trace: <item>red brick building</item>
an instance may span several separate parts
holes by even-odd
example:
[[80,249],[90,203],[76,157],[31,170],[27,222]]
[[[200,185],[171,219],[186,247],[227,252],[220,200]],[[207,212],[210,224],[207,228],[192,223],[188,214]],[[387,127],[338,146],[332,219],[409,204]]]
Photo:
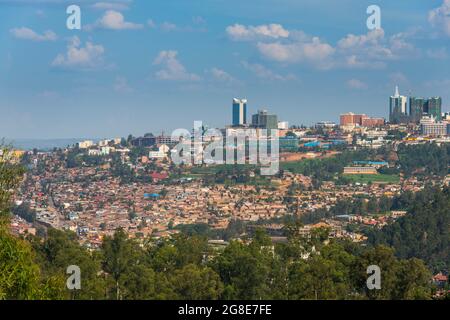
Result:
[[372,118],[364,114],[355,114],[350,112],[350,113],[341,114],[340,117],[340,125],[342,126],[355,125],[367,127],[373,127],[380,126],[384,125],[385,121],[383,118]]

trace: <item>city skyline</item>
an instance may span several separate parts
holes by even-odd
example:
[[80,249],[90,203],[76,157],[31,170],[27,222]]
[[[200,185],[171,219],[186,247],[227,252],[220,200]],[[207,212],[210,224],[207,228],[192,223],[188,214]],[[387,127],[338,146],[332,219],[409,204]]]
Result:
[[[4,116],[0,136],[12,139],[36,138],[43,139],[86,137],[99,138],[143,134],[149,131],[157,133],[191,125],[196,120],[201,120],[213,127],[222,127],[230,123],[229,106],[231,97],[248,97],[248,116],[260,109],[267,109],[293,124],[312,124],[319,121],[338,120],[340,114],[350,111],[388,119],[389,115],[388,98],[397,84],[405,96],[410,90],[415,97],[441,96],[443,101],[442,111],[448,111],[450,96],[448,89],[449,45],[448,14],[450,2],[441,0],[401,2],[379,1],[382,18],[382,30],[369,31],[366,26],[366,9],[370,1],[345,1],[338,7],[326,6],[332,1],[305,1],[301,3],[285,0],[275,8],[275,1],[259,1],[256,13],[250,3],[225,2],[185,4],[174,0],[161,3],[149,3],[142,1],[78,1],[82,11],[82,31],[73,31],[65,29],[67,1],[26,1],[0,0],[0,40],[4,49],[0,53],[0,110]],[[359,14],[349,17],[344,14],[350,10]]]

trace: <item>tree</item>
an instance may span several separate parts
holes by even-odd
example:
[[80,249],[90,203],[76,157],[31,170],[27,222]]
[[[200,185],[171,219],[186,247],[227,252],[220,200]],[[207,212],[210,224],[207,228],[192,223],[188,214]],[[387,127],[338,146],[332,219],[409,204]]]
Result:
[[46,239],[42,242],[38,238],[31,242],[37,255],[37,260],[40,265],[45,281],[52,278],[65,278],[67,267],[74,264],[80,268],[82,276],[81,290],[70,290],[66,289],[65,283],[61,286],[62,292],[64,298],[81,299],[100,299],[105,298],[105,283],[104,278],[100,277],[101,269],[101,260],[97,253],[91,253],[78,244],[76,234],[71,232],[58,230],[49,228]]
[[262,299],[270,289],[268,284],[270,268],[270,264],[263,256],[267,257],[268,253],[260,248],[252,247],[236,241],[232,241],[222,254],[215,259],[212,264],[214,269],[220,276],[225,286],[222,298],[229,299]]
[[150,266],[143,264],[137,264],[130,267],[124,275],[120,278],[122,290],[122,298],[127,299],[142,300],[155,299],[157,294],[156,281],[156,277],[158,276]]
[[401,196],[394,199],[392,207],[409,211],[406,215],[381,230],[367,230],[368,242],[373,245],[387,245],[393,247],[397,256],[404,259],[408,259],[414,257],[422,259],[436,272],[450,268],[450,252],[448,249],[450,245],[450,189],[446,188],[442,190],[439,188],[427,188],[423,191],[415,194],[410,193],[406,193]]
[[121,293],[121,285],[122,276],[126,274],[134,265],[138,263],[140,256],[143,260],[141,249],[135,244],[133,240],[129,239],[127,234],[121,229],[117,229],[113,237],[105,237],[102,245],[103,263],[103,267],[104,271],[111,275],[114,281],[115,293],[115,298],[118,299],[122,298]]
[[207,238],[202,236],[189,236],[182,234],[176,235],[171,239],[162,242],[149,248],[149,258],[154,269],[159,272],[170,272],[176,269],[181,268],[189,264],[201,265],[203,263],[209,252]]
[[23,167],[19,164],[13,161],[13,155],[10,147],[2,146],[0,143],[0,224],[4,224],[8,223],[9,212],[11,203],[10,204],[10,199],[13,191],[17,187],[20,182],[25,171]]
[[43,294],[40,279],[40,272],[39,267],[33,260],[34,256],[29,244],[22,240],[15,238],[6,231],[4,227],[0,227],[0,299],[36,299],[43,298]]
[[218,300],[223,291],[223,285],[218,274],[212,269],[208,267],[203,267],[193,264],[189,264],[175,271],[173,276],[169,276],[169,281],[176,295],[176,299],[191,300]]
[[[399,260],[395,257],[393,249],[383,246],[378,246],[364,252],[359,260],[355,263],[355,270],[354,274],[356,282],[360,284],[361,287],[369,299],[385,300],[390,299],[419,299],[430,298],[431,294],[430,281],[431,275],[422,262],[416,259],[406,260]],[[365,280],[367,276],[366,270],[369,265],[376,265],[380,268],[381,274],[381,290],[369,290],[365,284]]]
[[26,242],[13,236],[9,232],[9,214],[11,191],[16,188],[21,179],[22,175],[24,171],[22,167],[13,163],[10,148],[0,146],[0,299],[37,299],[45,297],[45,293],[42,286],[39,267],[35,262],[33,253],[30,245]]

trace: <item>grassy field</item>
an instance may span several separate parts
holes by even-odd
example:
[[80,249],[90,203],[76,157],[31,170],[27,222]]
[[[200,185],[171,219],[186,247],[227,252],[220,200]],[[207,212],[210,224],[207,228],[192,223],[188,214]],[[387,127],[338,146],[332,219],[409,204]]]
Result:
[[299,173],[303,172],[304,168],[308,165],[308,162],[317,161],[319,161],[316,159],[303,159],[305,160],[301,160],[293,162],[281,162],[280,165],[280,169],[289,171],[293,173]]
[[350,180],[355,183],[366,183],[370,182],[375,183],[373,182],[382,183],[397,183],[400,181],[400,177],[397,175],[377,174],[379,175],[343,175],[343,177]]

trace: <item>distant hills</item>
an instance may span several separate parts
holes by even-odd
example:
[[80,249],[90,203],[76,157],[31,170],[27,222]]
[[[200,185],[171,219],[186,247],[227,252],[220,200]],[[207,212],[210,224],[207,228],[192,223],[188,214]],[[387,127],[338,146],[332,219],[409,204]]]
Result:
[[81,141],[86,140],[96,140],[98,139],[84,138],[68,138],[64,139],[5,139],[5,142],[14,146],[15,148],[27,150],[31,150],[35,148],[41,150],[50,150],[54,148],[62,148],[73,145]]

